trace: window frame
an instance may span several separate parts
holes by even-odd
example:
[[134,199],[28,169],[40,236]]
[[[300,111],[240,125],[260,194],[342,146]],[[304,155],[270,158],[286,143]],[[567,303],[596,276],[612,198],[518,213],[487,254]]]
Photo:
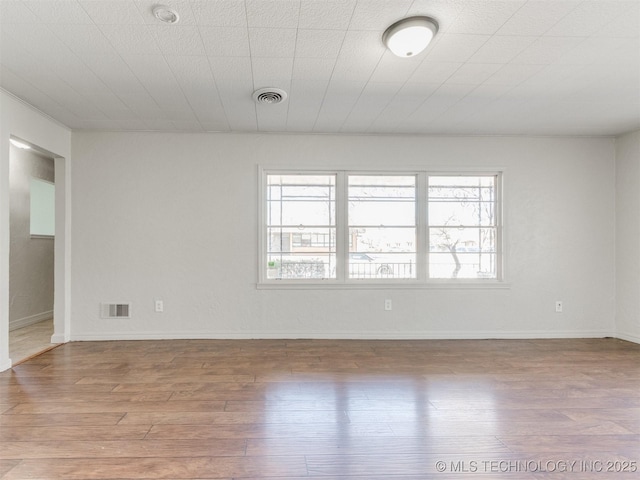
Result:
[[[337,271],[337,266],[339,259],[337,250],[339,241],[338,236],[339,213],[338,202],[339,191],[338,182],[338,173],[330,171],[297,171],[288,170],[276,172],[268,171],[263,175],[262,186],[260,197],[264,207],[261,211],[262,217],[259,224],[261,239],[264,243],[261,246],[259,258],[262,266],[266,265],[267,259],[269,255],[268,248],[269,245],[268,234],[269,227],[275,227],[268,224],[268,209],[269,205],[267,192],[269,187],[267,181],[269,175],[278,176],[319,176],[334,177],[335,182],[333,186],[335,200],[334,217],[334,227],[328,225],[318,226],[319,228],[335,228],[336,242],[335,262],[336,264],[335,270]],[[291,282],[295,283],[317,281],[334,281],[336,278],[292,279],[270,279],[265,269],[259,268],[260,280],[268,282],[274,281],[281,282]],[[287,227],[291,229],[292,225]]]
[[[345,271],[345,281],[349,283],[357,283],[378,284],[386,282],[393,283],[397,283],[406,282],[410,284],[417,282],[420,278],[420,270],[425,266],[421,264],[418,252],[421,238],[419,230],[420,214],[418,207],[419,202],[418,198],[421,186],[419,184],[419,174],[416,172],[374,172],[346,171],[344,176],[345,188],[344,206],[345,222],[343,226],[343,233],[345,237],[346,247],[346,255],[342,266]],[[415,177],[415,210],[414,226],[416,233],[416,278],[349,278],[349,268],[350,254],[349,247],[351,242],[350,235],[351,224],[349,218],[349,176],[355,176],[364,177],[368,176],[407,177]],[[394,228],[394,226],[383,225],[383,227],[390,228]]]
[[[472,171],[467,172],[459,172],[454,174],[442,172],[428,172],[425,177],[426,186],[425,184],[426,198],[424,203],[426,211],[424,216],[427,240],[425,247],[425,256],[422,263],[426,264],[427,274],[427,281],[432,282],[481,282],[483,283],[487,281],[504,282],[504,262],[503,239],[504,235],[503,222],[502,171],[480,173]],[[495,224],[489,227],[494,228],[496,233],[495,246],[496,278],[446,278],[430,277],[430,263],[428,259],[430,253],[429,248],[429,236],[431,228],[441,228],[440,225],[431,225],[428,217],[429,193],[429,177],[455,177],[494,177],[494,208]],[[483,225],[471,226],[462,226],[462,229],[483,228]]]
[[[511,288],[506,279],[506,264],[504,216],[504,201],[503,186],[505,170],[501,168],[491,169],[458,168],[454,169],[376,169],[314,168],[266,167],[258,166],[258,236],[258,271],[257,288],[262,289],[380,289],[447,288],[476,289]],[[266,265],[267,257],[267,175],[335,175],[336,181],[335,213],[336,219],[336,277],[319,279],[278,279],[268,278]],[[416,278],[349,279],[347,274],[349,257],[348,175],[416,176]],[[428,201],[428,176],[495,176],[496,258],[496,278],[442,278],[429,278],[428,251],[429,244]]]

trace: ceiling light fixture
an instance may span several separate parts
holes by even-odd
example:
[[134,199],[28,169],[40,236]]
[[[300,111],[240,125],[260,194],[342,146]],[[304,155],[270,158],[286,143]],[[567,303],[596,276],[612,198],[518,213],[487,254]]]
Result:
[[30,148],[32,147],[27,144],[16,140],[12,138],[11,137],[10,142],[11,144],[18,148],[23,149],[32,149]]
[[387,28],[382,37],[384,43],[396,56],[404,58],[415,56],[424,50],[438,31],[438,23],[434,19],[424,16],[416,16],[403,19],[393,24]]
[[153,8],[153,15],[159,20],[165,23],[170,24],[174,24],[178,22],[180,17],[178,13],[173,9],[169,7],[165,6],[157,6]]

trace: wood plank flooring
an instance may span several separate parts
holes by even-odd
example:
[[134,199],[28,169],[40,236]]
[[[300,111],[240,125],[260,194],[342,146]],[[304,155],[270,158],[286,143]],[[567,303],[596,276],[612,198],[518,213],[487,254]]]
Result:
[[54,332],[53,319],[49,319],[18,329],[9,332],[9,355],[14,365],[16,365],[32,356],[40,353],[54,346],[51,342],[51,338]]
[[395,341],[266,340],[241,341],[188,340],[68,343],[0,374],[0,478],[5,479],[324,479],[374,480],[459,478],[514,479],[640,479],[640,345],[613,339],[571,340]]

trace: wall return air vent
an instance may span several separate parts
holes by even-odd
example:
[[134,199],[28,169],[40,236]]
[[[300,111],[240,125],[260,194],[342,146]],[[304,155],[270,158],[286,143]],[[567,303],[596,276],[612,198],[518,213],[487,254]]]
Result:
[[102,303],[101,306],[101,318],[130,318],[131,308],[131,303]]

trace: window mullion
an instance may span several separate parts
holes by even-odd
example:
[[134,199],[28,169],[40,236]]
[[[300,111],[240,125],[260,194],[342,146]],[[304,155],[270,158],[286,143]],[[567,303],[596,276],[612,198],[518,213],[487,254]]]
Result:
[[500,175],[495,175],[494,180],[494,220],[495,238],[496,243],[495,247],[496,251],[496,271],[497,279],[502,280],[504,279],[504,263],[503,240],[504,242],[503,221],[502,176]]
[[259,246],[260,250],[258,258],[258,283],[263,283],[267,278],[266,268],[268,256],[266,252],[268,247],[267,234],[268,215],[267,200],[267,174],[260,166],[258,172],[259,182],[258,186],[259,200],[258,229],[260,237],[259,238]]
[[346,176],[345,172],[338,172],[336,175],[336,264],[336,281],[343,282],[347,279],[348,263],[348,238],[349,234],[348,223],[348,200]]
[[417,263],[417,279],[422,282],[426,281],[429,277],[428,266],[428,199],[427,188],[428,190],[428,177],[426,173],[422,172],[417,175],[416,195],[417,203],[416,207],[417,249],[416,261]]

